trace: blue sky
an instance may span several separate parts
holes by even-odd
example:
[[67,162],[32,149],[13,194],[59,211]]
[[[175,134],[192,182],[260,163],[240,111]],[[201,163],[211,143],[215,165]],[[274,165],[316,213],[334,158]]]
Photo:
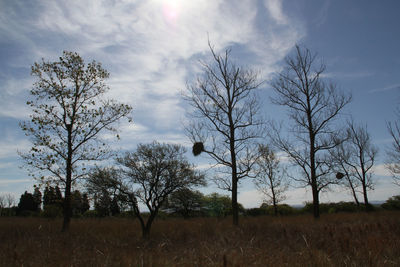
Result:
[[[273,73],[281,69],[284,57],[291,52],[296,43],[304,44],[323,58],[327,66],[326,77],[336,82],[339,88],[352,93],[353,100],[346,110],[346,114],[351,114],[357,122],[367,123],[374,142],[380,149],[375,173],[378,183],[375,190],[370,193],[370,200],[384,200],[400,191],[398,187],[392,185],[390,176],[383,166],[386,147],[391,143],[385,122],[395,119],[394,111],[400,100],[400,18],[398,14],[400,2],[396,0],[379,1],[313,0],[261,0],[257,1],[229,0],[193,0],[57,1],[32,0],[28,1],[13,1],[1,0],[0,8],[0,194],[14,193],[17,197],[26,190],[32,190],[33,181],[29,178],[16,151],[26,151],[30,144],[18,126],[19,122],[29,117],[29,109],[25,106],[33,80],[30,74],[30,66],[41,59],[56,60],[63,50],[76,51],[87,61],[96,59],[112,74],[107,82],[111,89],[109,96],[133,106],[134,125],[120,124],[122,141],[113,144],[114,148],[134,149],[137,143],[155,140],[190,145],[182,130],[186,104],[181,101],[180,92],[201,71],[198,60],[211,60],[207,44],[208,37],[218,51],[230,47],[235,62],[259,70],[261,78],[268,80]],[[268,98],[272,93],[267,82],[262,87],[263,104],[263,116],[286,120],[285,110],[272,105]],[[247,207],[258,206],[263,201],[251,182],[244,182],[240,190],[239,201]],[[292,188],[288,193],[287,203],[298,204],[311,199],[311,193],[303,189]],[[322,194],[322,201],[351,200],[350,195],[341,189]],[[189,155],[190,160],[204,166],[207,162],[206,158],[196,159]],[[212,184],[204,192],[215,191]]]

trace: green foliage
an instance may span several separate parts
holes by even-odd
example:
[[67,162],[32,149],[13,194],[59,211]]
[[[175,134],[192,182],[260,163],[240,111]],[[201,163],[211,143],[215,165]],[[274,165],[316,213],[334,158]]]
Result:
[[382,208],[388,210],[400,210],[400,195],[395,195],[397,196],[390,197],[386,202],[381,205]]
[[30,215],[34,213],[36,213],[40,211],[40,205],[41,201],[40,197],[38,200],[37,196],[38,198],[37,192],[34,197],[34,195],[25,191],[25,193],[21,195],[17,210],[18,215],[25,216]]
[[[339,202],[337,203],[321,203],[320,206],[320,212],[323,213],[327,213],[348,212],[356,212],[360,211],[365,210],[364,204],[359,207],[353,202]],[[311,203],[306,203],[304,207],[301,210],[301,212],[308,213],[312,213],[313,211],[313,204]]]
[[56,187],[50,186],[46,186],[46,187],[43,194],[43,207],[45,210],[47,206],[58,206],[61,210],[63,206],[63,199],[60,188],[57,185]]
[[187,188],[183,188],[174,192],[169,196],[168,201],[165,208],[169,211],[175,214],[179,214],[185,218],[193,217],[200,214],[200,211],[203,205],[203,200],[204,196],[201,192],[197,191],[193,191]]
[[[203,212],[206,216],[215,217],[225,217],[229,215],[232,215],[232,202],[230,197],[225,195],[223,195],[216,193],[211,193],[210,195],[206,195],[204,198],[203,203]],[[239,203],[238,202],[239,209],[239,213],[243,214],[245,210],[243,206]]]
[[[274,205],[268,205],[264,202],[259,208],[255,208],[247,209],[246,211],[246,215],[251,216],[270,215],[275,215]],[[292,215],[297,213],[296,209],[286,204],[278,204],[277,207],[278,211],[278,215]]]
[[48,218],[54,218],[61,217],[63,214],[63,210],[61,206],[54,204],[50,205],[46,205],[44,208],[43,213],[42,211],[42,216]]

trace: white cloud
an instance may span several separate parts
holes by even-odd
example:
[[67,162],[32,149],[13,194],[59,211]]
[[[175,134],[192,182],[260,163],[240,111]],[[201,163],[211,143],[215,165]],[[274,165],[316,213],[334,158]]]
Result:
[[31,145],[28,140],[21,139],[21,140],[16,139],[12,138],[8,138],[0,141],[0,148],[1,146],[0,153],[0,159],[9,158],[13,158],[18,157],[17,151],[25,152],[26,151],[31,147]]
[[282,0],[265,0],[265,4],[269,12],[269,13],[275,21],[279,24],[288,24],[288,20],[287,16],[283,13],[282,8]]
[[372,170],[373,174],[381,176],[391,177],[392,176],[389,170],[386,168],[385,164],[378,164],[380,165],[375,165]]

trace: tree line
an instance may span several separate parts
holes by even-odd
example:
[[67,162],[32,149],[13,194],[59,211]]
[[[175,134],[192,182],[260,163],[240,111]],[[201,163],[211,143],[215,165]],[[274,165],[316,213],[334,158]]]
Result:
[[[239,225],[238,187],[243,179],[252,178],[258,188],[278,213],[278,204],[284,199],[289,183],[310,188],[312,193],[312,206],[314,217],[318,218],[320,214],[320,193],[333,185],[343,185],[351,191],[356,204],[360,205],[357,193],[362,193],[364,206],[369,207],[368,192],[374,185],[372,170],[378,150],[372,143],[366,124],[357,124],[349,116],[344,124],[343,111],[351,101],[351,95],[338,89],[335,83],[324,78],[326,67],[318,56],[305,47],[297,45],[292,53],[285,58],[283,69],[272,77],[268,83],[274,93],[270,103],[286,108],[289,119],[287,123],[267,122],[261,113],[261,106],[259,90],[263,83],[256,71],[236,64],[232,61],[229,48],[219,55],[209,42],[211,62],[200,62],[204,72],[183,91],[183,98],[192,108],[188,113],[188,123],[184,125],[187,136],[193,142],[193,155],[205,154],[215,162],[212,180],[216,186],[231,193],[232,224]],[[198,171],[188,160],[184,146],[154,142],[149,144],[139,144],[136,150],[114,155],[100,134],[111,132],[119,139],[117,122],[125,118],[131,123],[132,106],[104,97],[109,89],[105,81],[110,75],[96,60],[86,64],[78,54],[65,51],[58,61],[50,62],[44,60],[32,66],[32,74],[36,79],[31,92],[32,99],[26,103],[32,108],[31,120],[22,122],[21,127],[34,144],[28,153],[20,153],[31,173],[41,184],[58,184],[63,191],[63,231],[67,231],[73,212],[73,186],[83,183],[94,196],[99,206],[104,202],[114,206],[113,211],[117,211],[118,202],[125,203],[133,212],[141,224],[144,238],[149,235],[152,222],[172,194],[207,184],[205,174]],[[397,123],[388,123],[388,129],[393,139],[393,147],[388,153],[388,169],[398,178],[400,131]],[[93,163],[112,158],[116,164],[93,167]],[[145,217],[139,203],[147,208]],[[288,159],[283,164],[280,152]]]

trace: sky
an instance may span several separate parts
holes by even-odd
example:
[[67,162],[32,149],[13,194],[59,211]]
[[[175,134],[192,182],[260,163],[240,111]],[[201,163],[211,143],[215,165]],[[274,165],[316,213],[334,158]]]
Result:
[[[357,123],[367,124],[374,144],[380,149],[373,175],[378,183],[368,197],[373,201],[381,201],[400,193],[400,187],[393,185],[390,175],[384,167],[385,153],[391,142],[386,126],[386,122],[395,120],[394,112],[400,101],[400,18],[398,14],[400,2],[396,0],[377,1],[373,0],[295,0],[120,0],[63,1],[28,0],[0,1],[0,195],[10,193],[18,198],[26,190],[31,191],[34,184],[17,153],[27,151],[30,147],[30,142],[19,127],[19,123],[29,118],[30,111],[26,104],[34,79],[30,74],[32,64],[41,60],[57,61],[63,50],[78,52],[87,62],[97,60],[110,72],[110,78],[106,82],[110,88],[109,97],[133,106],[133,124],[123,123],[119,125],[121,140],[112,144],[115,149],[133,150],[138,143],[146,143],[154,141],[182,144],[190,149],[190,143],[183,130],[182,124],[189,106],[182,100],[181,93],[202,72],[199,61],[211,62],[208,39],[219,53],[230,47],[232,59],[238,64],[258,71],[261,79],[265,81],[260,88],[263,106],[262,112],[265,117],[288,122],[286,109],[272,105],[268,97],[274,95],[268,82],[273,74],[282,70],[284,58],[292,52],[295,44],[302,44],[318,54],[326,65],[325,77],[336,83],[339,89],[352,94],[353,100],[345,110],[345,116],[352,116]],[[258,207],[263,200],[251,181],[245,181],[240,186],[239,201],[246,207]],[[300,204],[311,200],[311,191],[291,186],[286,204]],[[352,200],[350,194],[342,189],[336,188],[320,195],[323,202]],[[210,162],[206,157],[195,158],[188,153],[188,159],[202,167]],[[208,187],[201,190],[205,193],[219,192],[211,182]]]

